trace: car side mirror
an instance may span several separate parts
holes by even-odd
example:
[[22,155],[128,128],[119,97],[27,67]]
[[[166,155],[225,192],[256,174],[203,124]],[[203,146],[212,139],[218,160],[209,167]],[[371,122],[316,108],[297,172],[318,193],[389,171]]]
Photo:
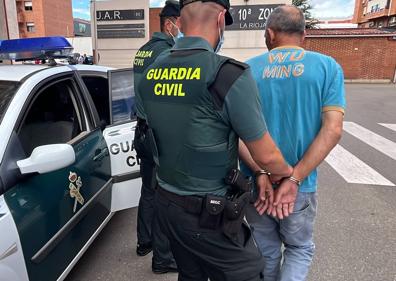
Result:
[[17,166],[19,167],[21,174],[37,173],[41,174],[50,172],[58,170],[66,167],[74,163],[76,158],[74,150],[72,146],[68,144],[53,144],[49,145],[45,145],[37,147],[34,149],[30,157],[23,160],[17,161]]

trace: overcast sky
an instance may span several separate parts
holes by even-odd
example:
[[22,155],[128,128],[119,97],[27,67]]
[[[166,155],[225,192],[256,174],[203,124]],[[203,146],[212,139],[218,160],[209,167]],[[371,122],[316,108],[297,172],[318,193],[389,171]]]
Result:
[[[312,12],[315,17],[320,19],[325,18],[342,18],[349,17],[353,15],[354,5],[355,0],[310,0],[311,4],[313,8]],[[89,5],[90,0],[73,0],[73,16],[79,18],[88,19],[90,18]],[[150,0],[151,7],[162,7],[166,0]],[[233,1],[231,0],[231,5]]]

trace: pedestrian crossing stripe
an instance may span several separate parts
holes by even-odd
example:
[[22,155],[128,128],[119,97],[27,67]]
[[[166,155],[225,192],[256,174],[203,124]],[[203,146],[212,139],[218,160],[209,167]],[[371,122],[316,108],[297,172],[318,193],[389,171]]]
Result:
[[380,125],[392,130],[396,132],[396,124],[391,124],[381,123],[377,123]]
[[344,131],[352,135],[370,146],[391,158],[396,160],[396,143],[381,136],[357,124],[353,122],[344,122]]
[[376,185],[383,186],[396,186],[394,184],[364,162],[341,146],[342,145],[337,145],[326,158],[326,162],[340,175],[349,183],[358,184]]
[[[395,184],[390,181],[374,169],[372,168],[360,159],[348,151],[340,145],[337,145],[330,153],[325,160],[346,182],[356,184],[361,184],[385,186],[395,186]],[[344,122],[344,131],[345,131],[358,139],[396,161],[396,143],[381,136],[353,122]],[[379,123],[379,124],[392,130],[396,131],[396,124],[391,124]]]

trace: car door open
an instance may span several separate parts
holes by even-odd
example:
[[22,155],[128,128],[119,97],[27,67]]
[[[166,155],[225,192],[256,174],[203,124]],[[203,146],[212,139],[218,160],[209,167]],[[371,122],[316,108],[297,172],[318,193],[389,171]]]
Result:
[[137,206],[139,201],[141,185],[140,170],[139,162],[133,144],[134,135],[136,124],[135,96],[134,87],[133,73],[132,69],[123,69],[119,70],[108,70],[110,119],[110,124],[104,131],[104,136],[108,146],[110,154],[113,183],[111,209],[113,212]]

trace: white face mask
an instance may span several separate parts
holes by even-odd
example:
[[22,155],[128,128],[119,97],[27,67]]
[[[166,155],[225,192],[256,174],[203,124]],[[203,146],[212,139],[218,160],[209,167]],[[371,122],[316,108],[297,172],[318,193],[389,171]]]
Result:
[[177,25],[171,21],[171,23],[178,31],[177,35],[175,37],[170,31],[169,33],[170,35],[174,40],[175,41],[180,38],[184,37],[184,34],[182,33]]
[[[219,34],[219,40],[215,49],[214,50],[215,53],[218,53],[220,50],[224,42],[224,33],[225,25],[223,30],[222,28],[221,30],[220,24],[217,25],[219,25],[219,30],[218,28]],[[220,12],[218,19],[218,23],[220,22],[221,13]]]

